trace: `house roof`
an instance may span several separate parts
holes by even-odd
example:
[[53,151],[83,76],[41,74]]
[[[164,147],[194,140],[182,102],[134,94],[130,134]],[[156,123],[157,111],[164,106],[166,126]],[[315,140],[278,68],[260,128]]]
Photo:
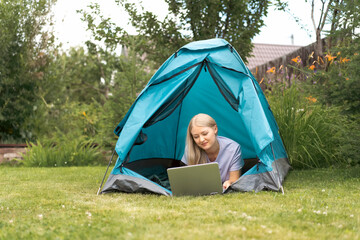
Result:
[[258,43],[253,43],[254,47],[252,53],[253,56],[249,57],[247,66],[250,70],[255,68],[256,67],[283,56],[288,54],[302,47],[303,46],[287,45],[268,44]]

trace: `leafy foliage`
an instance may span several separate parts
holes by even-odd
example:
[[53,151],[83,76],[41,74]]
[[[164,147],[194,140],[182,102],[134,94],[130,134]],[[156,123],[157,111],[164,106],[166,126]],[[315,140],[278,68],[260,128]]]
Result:
[[317,103],[316,99],[301,92],[296,84],[288,88],[274,87],[272,92],[268,93],[268,98],[280,131],[291,165],[295,168],[306,168],[327,167],[335,165],[345,165],[349,163],[349,153],[344,151],[343,147],[348,143],[348,139],[347,135],[351,130],[352,123],[348,120],[346,116],[342,115],[339,109],[334,107],[325,107]]
[[95,146],[92,141],[87,140],[82,137],[72,138],[63,134],[60,139],[58,137],[58,142],[54,143],[48,141],[42,142],[38,140],[36,143],[28,144],[28,148],[27,152],[23,156],[23,162],[24,166],[31,167],[50,167],[73,166],[80,166],[95,165],[101,163],[101,155],[98,146]]
[[310,75],[307,81],[309,85],[308,89],[315,95],[316,94],[321,102],[324,104],[340,106],[345,114],[351,114],[360,115],[360,95],[358,94],[360,91],[360,55],[359,57],[360,49],[359,47],[360,43],[360,38],[351,40],[351,45],[343,47],[339,47],[333,48],[333,54],[328,53],[328,56],[332,56],[334,59],[330,61],[326,69],[321,69]]
[[330,8],[332,10],[328,20],[331,24],[331,28],[326,39],[327,45],[327,52],[324,59],[315,59],[311,66],[311,74],[307,74],[307,81],[309,84],[309,89],[314,95],[316,94],[318,98],[323,104],[341,106],[345,114],[359,114],[360,104],[360,99],[357,93],[360,89],[359,72],[359,63],[360,59],[358,55],[360,51],[359,45],[360,41],[359,34],[357,30],[360,26],[359,16],[360,0],[343,0],[341,1],[329,1]]
[[166,0],[169,6],[169,11],[165,19],[161,21],[152,13],[147,11],[143,12],[138,10],[135,4],[125,0],[115,0],[124,7],[130,16],[132,25],[136,28],[139,34],[147,38],[147,44],[143,45],[141,50],[147,53],[150,58],[159,64],[163,62],[174,52],[186,43],[190,41],[201,40],[218,37],[226,39],[237,49],[244,60],[249,57],[252,49],[251,39],[259,33],[260,29],[264,24],[262,17],[267,15],[267,11],[270,1],[247,0],[245,1],[227,1],[223,0],[219,1],[175,0]]
[[359,95],[360,87],[360,80],[359,76],[360,70],[359,66],[360,60],[359,54],[360,52],[360,36],[358,30],[360,26],[360,0],[344,0],[342,1],[330,1],[332,6],[332,13],[329,19],[331,23],[331,28],[327,38],[328,51],[325,57],[326,61],[314,61],[315,65],[313,65],[314,74],[308,75],[309,90],[324,104],[331,105],[340,106],[345,114],[350,114],[355,120],[360,114],[360,99]]
[[14,0],[16,1],[1,1],[0,4],[0,104],[0,141],[17,141],[32,138],[31,123],[27,121],[27,117],[33,114],[33,105],[38,99],[36,95],[39,86],[45,76],[43,71],[48,62],[47,57],[52,48],[54,39],[51,33],[43,31],[44,26],[49,23],[48,14],[54,1],[51,0],[27,1]]
[[331,39],[329,46],[331,47],[338,44],[338,43],[350,38],[359,38],[359,33],[357,29],[360,27],[360,0],[334,0],[331,1],[333,13],[330,16],[331,28],[328,35]]
[[[57,87],[47,86],[47,89],[55,89],[61,92],[61,96],[55,94],[62,102],[70,100],[75,102],[90,103],[94,100],[100,102],[104,102],[106,99],[106,86],[102,82],[102,66],[101,59],[96,55],[88,53],[82,48],[70,48],[67,52],[63,53],[56,58],[53,64],[57,69],[58,73],[56,77],[57,79]],[[50,95],[44,96],[44,97],[49,103],[53,103],[55,99],[52,99]]]
[[[85,53],[83,49],[71,49],[71,55],[64,54],[53,63],[64,67],[57,73],[58,84],[46,87],[50,94],[44,94],[43,101],[35,103],[36,110],[34,115],[28,119],[33,122],[32,133],[40,139],[48,138],[52,138],[57,131],[70,135],[74,138],[80,137],[84,137],[89,140],[91,139],[104,147],[109,147],[114,145],[116,141],[116,135],[112,132],[116,126],[121,120],[128,110],[145,84],[150,77],[150,73],[140,70],[142,67],[133,62],[137,59],[130,50],[127,57],[122,56],[117,58],[118,66],[112,73],[112,78],[107,99],[104,95],[104,91],[100,91],[104,85],[95,77],[101,74],[99,68],[96,67],[97,60],[93,61],[94,54]],[[50,93],[57,90],[58,92]]]
[[[153,62],[146,57],[142,51],[136,51],[145,44],[145,39],[141,36],[130,36],[122,29],[116,26],[111,20],[102,15],[98,4],[90,5],[90,13],[84,10],[79,11],[82,15],[82,20],[87,23],[88,29],[92,34],[92,38],[86,42],[88,50],[88,57],[98,59],[97,64],[103,87],[105,91],[103,101],[100,101],[102,109],[99,122],[99,131],[96,137],[98,142],[108,146],[114,144],[114,136],[113,131],[116,126],[124,116],[140,92],[144,88],[154,71]],[[120,47],[122,54],[118,54]]]

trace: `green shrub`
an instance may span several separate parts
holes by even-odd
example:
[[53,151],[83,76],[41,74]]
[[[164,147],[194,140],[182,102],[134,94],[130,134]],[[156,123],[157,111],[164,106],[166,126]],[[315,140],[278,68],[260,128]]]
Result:
[[358,118],[356,120],[348,121],[347,125],[343,125],[343,126],[345,130],[346,134],[344,134],[342,143],[340,147],[340,152],[341,156],[345,159],[348,164],[352,166],[359,166],[360,164],[360,149],[358,145],[359,145],[360,141],[360,122]]
[[317,96],[318,99],[322,104],[339,106],[345,114],[352,115],[360,115],[360,54],[360,38],[357,38],[348,43],[344,43],[338,46],[334,47],[325,55],[324,60],[319,59],[314,62],[314,71],[310,71],[305,68],[307,71],[307,91],[312,92],[312,94]]
[[60,135],[75,136],[83,136],[89,139],[95,137],[98,132],[98,125],[100,117],[103,113],[101,106],[97,102],[93,101],[91,104],[87,104],[76,102],[67,101],[64,103],[60,102],[57,104],[47,105],[43,103],[37,106],[37,114],[35,118],[31,119],[36,127],[32,130],[36,134],[36,139],[52,138],[56,140]]
[[91,141],[86,140],[83,138],[75,138],[71,139],[66,137],[62,137],[59,142],[52,142],[48,140],[43,142],[38,140],[35,145],[34,143],[28,143],[28,150],[23,156],[23,161],[24,166],[39,167],[48,167],[71,166],[77,166],[96,165],[101,163],[102,157],[98,147],[94,145]]
[[341,114],[339,109],[334,107],[325,107],[317,103],[317,100],[311,96],[306,96],[301,92],[296,84],[281,90],[281,86],[275,86],[272,92],[268,92],[268,99],[273,112],[279,127],[280,134],[283,140],[291,165],[295,168],[304,168],[327,167],[334,165],[343,165],[347,164],[347,160],[343,153],[343,148],[346,141],[346,135],[348,131],[348,126],[349,122],[347,118]]

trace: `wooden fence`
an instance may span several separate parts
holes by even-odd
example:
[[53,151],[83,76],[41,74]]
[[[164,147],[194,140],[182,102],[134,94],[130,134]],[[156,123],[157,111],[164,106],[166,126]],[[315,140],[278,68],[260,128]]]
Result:
[[27,145],[25,144],[0,144],[0,164],[8,162],[15,158],[19,159],[23,159],[22,158],[21,154],[25,153]]
[[[275,79],[288,82],[288,84],[291,84],[291,80],[294,76],[294,69],[312,65],[314,63],[317,67],[318,65],[313,62],[319,58],[315,53],[315,43],[306,46],[298,49],[286,55],[273,60],[268,62],[253,69],[250,69],[252,73],[259,83],[260,82],[269,76],[268,71],[273,68],[275,71],[271,74],[273,74],[272,78]],[[291,60],[297,57],[302,60],[297,63]],[[323,46],[325,46],[325,40],[323,40]]]

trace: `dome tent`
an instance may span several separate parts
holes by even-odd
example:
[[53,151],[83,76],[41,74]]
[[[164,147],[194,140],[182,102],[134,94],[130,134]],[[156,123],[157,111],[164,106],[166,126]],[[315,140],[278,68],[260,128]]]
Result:
[[198,113],[205,113],[213,117],[217,123],[219,136],[224,136],[234,140],[240,144],[246,169],[242,169],[242,176],[225,191],[253,191],[270,190],[279,191],[282,187],[282,183],[290,167],[284,147],[278,131],[278,127],[265,97],[259,85],[234,48],[226,41],[222,39],[210,39],[189,43],[178,50],[160,67],[137,98],[123,119],[114,131],[118,138],[115,149],[118,156],[116,163],[101,192],[105,193],[117,191],[126,192],[156,193],[166,195],[171,195],[171,190],[168,182],[166,168],[180,166],[185,147],[186,129],[191,118]]

